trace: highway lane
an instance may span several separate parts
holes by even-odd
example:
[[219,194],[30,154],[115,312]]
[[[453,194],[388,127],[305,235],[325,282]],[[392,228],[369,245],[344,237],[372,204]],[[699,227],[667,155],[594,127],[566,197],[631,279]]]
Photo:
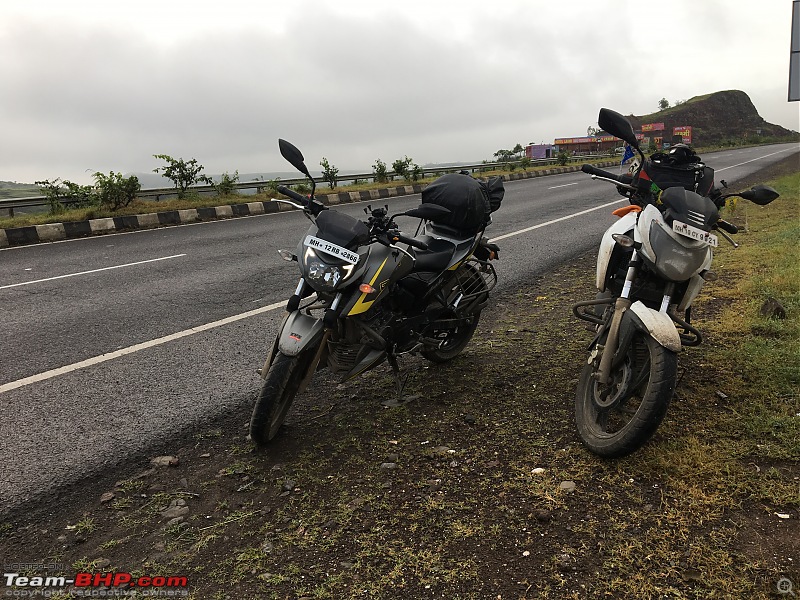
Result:
[[[297,283],[297,266],[279,260],[277,248],[294,248],[308,224],[299,212],[286,213],[10,249],[0,251],[0,325],[5,333],[0,344],[0,387],[107,353],[142,345],[138,351],[0,393],[4,414],[0,444],[0,507],[18,504],[30,493],[80,479],[82,475],[113,464],[216,414],[237,411],[245,422],[259,381],[255,375],[283,314],[279,307]],[[501,239],[500,291],[594,246],[611,220],[609,203],[624,202],[610,186],[576,173],[506,183],[504,206],[494,216],[489,236]],[[732,182],[797,149],[797,145],[748,149],[707,155],[708,163],[718,170],[718,177]],[[147,346],[153,340],[251,311],[273,307],[258,314],[197,333]],[[387,200],[392,212],[418,205],[419,196]],[[363,214],[364,202],[340,207],[349,214]]]

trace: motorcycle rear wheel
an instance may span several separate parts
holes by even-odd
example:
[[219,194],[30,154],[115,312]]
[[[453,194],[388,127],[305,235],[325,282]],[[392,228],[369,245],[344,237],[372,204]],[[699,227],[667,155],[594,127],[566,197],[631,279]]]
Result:
[[[470,341],[474,334],[479,322],[481,311],[480,309],[472,313],[470,322],[462,324],[452,330],[443,328],[442,331],[446,333],[441,345],[434,349],[427,349],[420,351],[423,357],[435,363],[444,363],[453,359],[461,353]],[[449,291],[444,292],[448,302],[454,302],[459,294],[479,294],[484,291],[488,292],[487,286],[483,278],[474,266],[468,263],[459,267],[459,273],[454,279]],[[431,327],[436,333],[436,323],[434,322]],[[479,305],[484,298],[478,295]]]
[[307,350],[300,355],[293,357],[277,352],[266,376],[252,412],[250,424],[250,432],[251,440],[258,446],[265,446],[277,436],[300,386],[314,352]]
[[575,404],[575,416],[578,433],[585,446],[595,454],[608,458],[615,458],[629,455],[644,445],[653,435],[664,418],[670,401],[674,393],[677,373],[677,354],[661,346],[651,337],[638,331],[631,340],[624,363],[611,371],[612,381],[607,385],[600,385],[594,377],[596,369],[591,363],[584,367],[577,388]]

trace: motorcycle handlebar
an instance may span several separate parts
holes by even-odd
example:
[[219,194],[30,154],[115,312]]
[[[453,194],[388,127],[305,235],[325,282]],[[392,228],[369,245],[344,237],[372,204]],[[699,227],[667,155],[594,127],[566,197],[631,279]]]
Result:
[[588,164],[583,164],[581,170],[585,173],[614,180],[623,183],[630,183],[628,182],[624,182],[619,176],[607,171],[597,168],[592,165]]
[[428,250],[428,245],[421,241],[406,236],[401,233],[397,232],[392,232],[391,237],[392,241],[398,241],[404,243],[421,250]]
[[275,189],[282,194],[289,197],[307,207],[309,204],[309,199],[306,197],[282,185],[280,185]]

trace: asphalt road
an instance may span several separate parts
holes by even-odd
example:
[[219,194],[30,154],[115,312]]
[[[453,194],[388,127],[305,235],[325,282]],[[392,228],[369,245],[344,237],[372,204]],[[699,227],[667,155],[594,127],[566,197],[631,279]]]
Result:
[[[244,425],[260,383],[255,370],[261,366],[283,313],[282,307],[299,279],[297,264],[281,261],[276,250],[295,247],[309,224],[298,211],[0,250],[0,404],[3,414],[0,435],[0,513],[35,495],[78,480],[221,414],[240,414]],[[597,245],[599,238],[613,220],[610,210],[625,203],[610,184],[594,181],[581,172],[506,183],[506,196],[487,233],[502,246],[497,295],[516,288],[519,280],[544,271]],[[728,151],[703,156],[734,189],[736,181],[799,150],[796,143]],[[391,212],[399,212],[419,204],[419,195],[386,200]],[[363,214],[365,202],[339,207],[352,215]],[[406,220],[412,233],[416,222]]]

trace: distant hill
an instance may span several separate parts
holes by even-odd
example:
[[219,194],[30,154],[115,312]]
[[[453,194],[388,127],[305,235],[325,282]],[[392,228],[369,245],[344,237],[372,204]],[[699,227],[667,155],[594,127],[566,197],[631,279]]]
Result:
[[15,198],[23,198],[36,196],[40,196],[41,192],[39,187],[33,184],[21,183],[5,181],[0,181],[0,199]]
[[728,90],[692,98],[684,103],[652,114],[640,116],[627,116],[635,130],[639,130],[642,124],[657,123],[664,123],[665,142],[675,126],[692,126],[692,145],[715,145],[730,140],[740,140],[744,138],[753,138],[798,139],[798,133],[767,122],[761,117],[747,94],[738,90]]

